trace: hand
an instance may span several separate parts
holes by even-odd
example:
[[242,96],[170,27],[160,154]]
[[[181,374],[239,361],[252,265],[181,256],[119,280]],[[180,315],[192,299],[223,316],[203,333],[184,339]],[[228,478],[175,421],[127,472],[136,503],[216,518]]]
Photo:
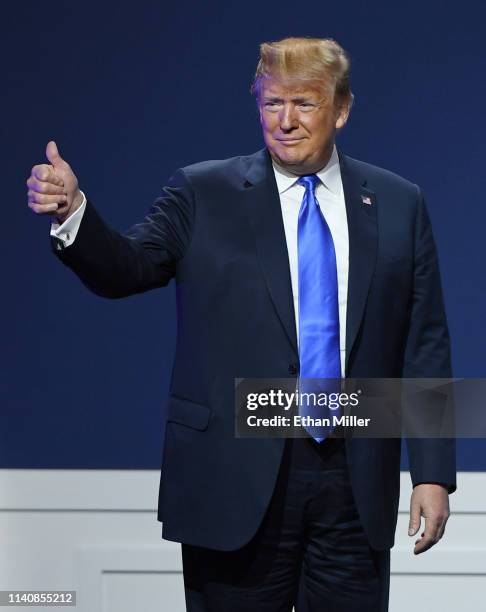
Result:
[[31,175],[27,180],[28,194],[28,205],[36,214],[57,216],[59,223],[63,222],[80,207],[83,201],[83,197],[78,187],[78,181],[69,164],[61,158],[55,142],[50,140],[46,148],[46,156],[51,164],[36,165],[32,168]]
[[426,551],[437,543],[442,537],[444,533],[446,523],[450,515],[449,505],[448,492],[445,486],[439,484],[423,483],[415,486],[411,496],[410,509],[409,536],[416,535],[421,526],[421,517],[425,516],[425,528],[420,539],[415,541],[414,553],[416,555]]

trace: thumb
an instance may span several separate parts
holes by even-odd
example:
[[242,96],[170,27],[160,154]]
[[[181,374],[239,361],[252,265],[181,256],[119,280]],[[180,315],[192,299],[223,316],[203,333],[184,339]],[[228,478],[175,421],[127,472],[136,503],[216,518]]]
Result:
[[412,502],[410,509],[410,515],[408,533],[409,536],[414,536],[418,531],[421,525],[421,521],[420,504],[416,502]]
[[46,150],[46,156],[54,168],[55,169],[60,167],[66,163],[61,157],[58,150],[56,143],[54,141],[50,141],[47,145]]

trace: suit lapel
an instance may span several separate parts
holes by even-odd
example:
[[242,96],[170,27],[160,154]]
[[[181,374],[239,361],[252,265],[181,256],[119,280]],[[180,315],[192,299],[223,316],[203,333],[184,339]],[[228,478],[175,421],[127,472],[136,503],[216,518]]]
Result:
[[[256,247],[268,290],[278,316],[295,351],[298,352],[292,291],[288,255],[279,196],[270,157],[265,148],[253,155],[244,179],[245,208],[255,239]],[[376,262],[378,233],[377,226],[377,203],[375,194],[368,186],[351,159],[339,154],[341,172],[347,216],[349,239],[349,268],[346,331],[346,373],[348,369],[350,357],[358,335]]]
[[345,200],[348,224],[349,242],[349,268],[346,331],[346,373],[348,372],[349,362],[352,351],[358,335],[365,308],[376,261],[378,232],[377,225],[377,203],[375,193],[366,186],[366,182],[353,165],[353,160],[340,154],[339,157]]
[[270,296],[278,316],[293,347],[297,353],[297,344],[295,318],[288,255],[280,201],[270,156],[265,148],[252,156],[251,162],[244,178],[244,188],[245,208],[255,239],[257,252]]

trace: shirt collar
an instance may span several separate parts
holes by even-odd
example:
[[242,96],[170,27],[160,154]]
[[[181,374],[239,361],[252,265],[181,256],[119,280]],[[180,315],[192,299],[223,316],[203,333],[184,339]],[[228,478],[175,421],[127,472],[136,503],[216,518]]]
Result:
[[[322,183],[329,191],[335,195],[340,195],[342,191],[342,185],[340,175],[340,169],[338,156],[335,144],[331,156],[326,166],[316,173]],[[296,175],[289,172],[272,159],[272,164],[279,194],[281,194],[294,185],[298,179]]]

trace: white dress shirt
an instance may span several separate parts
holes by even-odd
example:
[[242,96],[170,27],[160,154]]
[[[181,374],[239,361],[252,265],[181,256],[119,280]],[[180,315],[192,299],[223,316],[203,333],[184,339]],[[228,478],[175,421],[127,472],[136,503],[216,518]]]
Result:
[[[339,316],[341,372],[344,378],[346,335],[346,323],[349,259],[349,245],[347,217],[338,156],[335,146],[330,160],[324,168],[316,173],[321,182],[317,185],[315,194],[328,225],[334,242],[336,257],[338,284]],[[298,176],[291,174],[274,162],[273,167],[279,193],[288,253],[296,323],[297,339],[299,335],[299,299],[297,237],[299,211],[305,191],[304,186],[297,184]],[[83,204],[60,225],[54,221],[51,226],[51,235],[61,241],[65,248],[74,242],[86,207],[86,198],[83,192]]]
[[60,225],[56,220],[51,223],[51,228],[50,235],[63,243],[64,247],[70,246],[75,240],[86,206],[86,199],[85,195],[82,191],[83,200],[81,206]]

